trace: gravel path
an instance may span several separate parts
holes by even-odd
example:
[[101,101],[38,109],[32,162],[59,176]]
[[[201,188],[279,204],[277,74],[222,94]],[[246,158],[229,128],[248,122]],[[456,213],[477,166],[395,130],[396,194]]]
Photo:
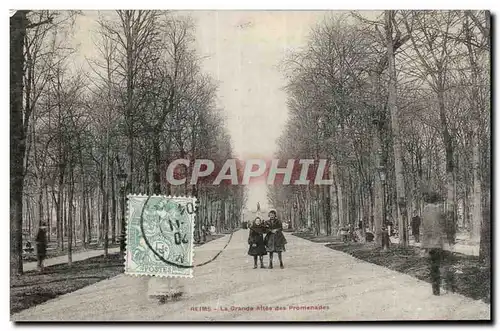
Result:
[[[91,258],[97,256],[103,255],[104,253],[103,249],[98,250],[94,250],[82,251],[75,253],[73,253],[72,257],[72,261],[74,262]],[[53,257],[45,260],[44,263],[46,267],[48,266],[66,263],[68,262],[68,258],[67,254],[61,256]],[[37,262],[25,262],[23,265],[23,270],[26,271],[37,270]],[[116,248],[109,248],[108,251],[109,254],[119,252],[119,248],[115,247]]]
[[[374,320],[433,320],[490,319],[490,305],[456,294],[445,294],[439,297],[432,296],[430,284],[400,273],[356,259],[346,254],[286,233],[288,244],[284,255],[285,269],[252,269],[254,263],[247,254],[247,230],[241,230],[235,233],[230,244],[216,261],[194,270],[194,278],[184,280],[186,292],[181,300],[160,305],[146,297],[147,278],[121,275],[92,285],[15,314],[11,319],[17,321],[67,321],[152,320],[156,321],[167,320],[187,321],[192,320],[227,321],[231,320],[300,321],[327,320],[331,321]],[[195,249],[195,264],[210,259],[228,241],[228,235]]]

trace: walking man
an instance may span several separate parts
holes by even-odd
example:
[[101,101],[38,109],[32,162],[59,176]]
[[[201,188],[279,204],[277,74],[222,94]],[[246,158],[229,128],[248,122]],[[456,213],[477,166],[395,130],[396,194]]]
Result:
[[415,242],[418,243],[420,242],[420,230],[421,220],[418,214],[417,210],[415,210],[414,213],[414,215],[411,221],[411,223],[412,233],[415,239]]
[[36,239],[37,267],[39,271],[39,272],[43,272],[44,266],[44,261],[46,257],[47,247],[47,241],[46,224],[42,223],[39,228]]
[[452,219],[445,216],[442,200],[438,193],[432,192],[426,196],[425,200],[426,204],[423,211],[422,218],[422,248],[428,250],[430,266],[430,274],[432,283],[433,295],[440,295],[441,273],[440,269],[443,265],[445,276],[445,287],[453,292],[455,291],[455,287],[454,276],[452,268],[453,262],[453,254],[445,249],[454,243],[454,234],[448,230],[454,227],[449,225]]

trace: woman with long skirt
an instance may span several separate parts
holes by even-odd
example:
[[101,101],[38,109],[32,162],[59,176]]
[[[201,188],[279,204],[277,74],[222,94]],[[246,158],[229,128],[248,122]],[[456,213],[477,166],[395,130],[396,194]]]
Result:
[[282,222],[277,218],[276,210],[271,210],[268,215],[270,220],[267,223],[267,234],[265,239],[266,249],[269,254],[269,269],[273,269],[273,255],[276,251],[280,264],[280,268],[283,270],[284,266],[282,258],[282,254],[285,250],[285,246],[287,242],[282,230],[283,230]]

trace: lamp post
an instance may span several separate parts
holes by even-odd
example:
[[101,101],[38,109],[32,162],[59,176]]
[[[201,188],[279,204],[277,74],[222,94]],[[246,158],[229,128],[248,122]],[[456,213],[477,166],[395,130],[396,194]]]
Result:
[[126,234],[125,209],[125,194],[126,186],[127,174],[122,170],[121,169],[117,176],[120,184],[121,206],[121,224],[120,245],[120,252],[123,253],[125,252],[125,238]]

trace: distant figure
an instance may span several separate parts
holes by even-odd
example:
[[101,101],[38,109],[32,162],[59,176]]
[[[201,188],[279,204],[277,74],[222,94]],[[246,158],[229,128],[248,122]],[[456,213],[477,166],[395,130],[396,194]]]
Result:
[[290,229],[290,227],[291,221],[289,220],[284,222],[283,223],[283,229],[288,229],[286,230]]
[[204,224],[202,227],[202,239],[204,244],[206,241],[207,230]]
[[357,232],[356,231],[354,224],[350,224],[349,227],[349,237],[352,242],[357,242],[359,241],[359,237]]
[[258,202],[257,205],[257,211],[258,213],[261,209],[260,208],[260,202]]
[[277,218],[276,210],[271,210],[268,215],[270,219],[269,220],[266,225],[268,227],[267,232],[268,232],[265,238],[265,241],[267,252],[269,252],[269,269],[273,269],[273,253],[277,251],[280,264],[280,268],[283,269],[284,267],[282,259],[282,252],[285,251],[285,246],[287,242],[282,230],[283,230],[282,222]]
[[411,221],[411,223],[412,233],[415,239],[415,242],[418,243],[420,242],[420,230],[421,220],[419,216],[418,217],[418,213],[415,209],[414,214],[414,215]]
[[263,256],[267,254],[263,236],[266,231],[265,225],[258,216],[251,224],[249,232],[248,242],[249,246],[248,255],[253,256],[254,260],[254,269],[258,268],[257,267],[257,257],[259,257],[260,263],[260,267],[264,269]]
[[366,232],[365,237],[366,242],[372,242],[374,239],[374,234],[370,232]]
[[444,207],[440,200],[442,200],[438,193],[433,192],[426,195],[425,200],[426,204],[422,214],[422,247],[429,251],[430,272],[433,294],[440,295],[441,274],[440,267],[443,266],[446,282],[446,287],[454,293],[455,287],[454,275],[452,270],[453,260],[453,254],[443,249],[448,245],[454,244],[454,233],[448,229],[454,228],[444,212]]
[[352,233],[354,234],[354,238],[355,242],[359,242],[364,243],[366,239],[364,235],[363,236],[363,232],[362,228],[358,228]]
[[215,234],[216,230],[215,225],[214,227],[213,222],[210,226],[210,234],[213,235]]
[[382,249],[384,250],[389,249],[391,241],[390,240],[390,229],[387,225],[388,223],[382,227]]
[[47,228],[45,223],[42,223],[40,227],[39,228],[36,238],[37,263],[37,267],[39,271],[39,272],[43,272],[44,268],[44,261],[46,257],[48,241],[47,243]]
[[349,241],[349,228],[346,226],[344,226],[340,228],[338,233],[341,237],[343,242],[346,243]]
[[395,234],[394,224],[392,220],[388,219],[386,219],[385,224],[386,229],[387,229],[389,236],[394,236]]

